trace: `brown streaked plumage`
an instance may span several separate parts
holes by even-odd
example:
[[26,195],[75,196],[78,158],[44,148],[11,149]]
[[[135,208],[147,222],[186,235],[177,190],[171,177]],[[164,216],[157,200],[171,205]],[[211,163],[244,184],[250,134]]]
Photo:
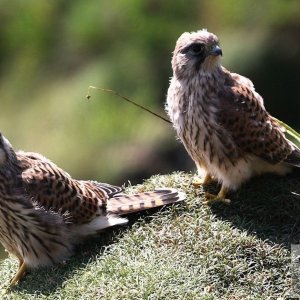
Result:
[[279,124],[265,109],[262,97],[255,90],[252,82],[243,76],[230,72],[220,64],[220,57],[222,53],[217,36],[204,30],[182,34],[177,41],[172,60],[173,75],[168,91],[166,109],[179,137],[183,143],[188,153],[195,162],[199,172],[205,171],[205,176],[199,183],[205,184],[214,179],[222,184],[221,190],[217,196],[208,194],[211,201],[230,201],[225,199],[228,190],[235,190],[244,182],[253,176],[268,172],[284,175],[296,167],[300,167],[300,151],[294,144],[285,138],[283,131]]
[[76,180],[49,160],[38,153],[14,152],[9,142],[0,133],[0,241],[9,253],[17,257],[19,261],[19,270],[10,283],[15,285],[24,275],[28,268],[50,265],[68,258],[72,253],[74,246],[87,236],[99,233],[103,229],[117,225],[124,225],[129,221],[120,215],[122,215],[184,200],[185,194],[173,189],[166,188],[148,192],[131,195],[121,194],[122,188],[99,182]]

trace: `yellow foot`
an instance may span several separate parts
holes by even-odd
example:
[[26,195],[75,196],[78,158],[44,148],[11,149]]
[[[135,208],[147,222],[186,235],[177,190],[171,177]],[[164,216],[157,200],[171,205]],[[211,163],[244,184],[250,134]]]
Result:
[[230,204],[231,202],[231,200],[230,199],[226,199],[226,196],[228,192],[228,188],[223,186],[222,185],[220,192],[219,191],[218,195],[214,195],[209,193],[206,193],[206,201],[203,203],[208,204],[212,204],[216,202],[222,202],[226,204]]
[[212,203],[220,202],[226,204],[230,204],[231,202],[231,200],[226,198],[221,197],[218,195],[211,194],[209,193],[205,193],[206,201],[205,199],[204,204],[209,205],[214,204]]
[[206,185],[210,184],[213,180],[213,179],[210,175],[206,174],[208,175],[205,175],[205,177],[199,178],[200,177],[195,177],[192,182],[193,186],[197,188],[198,187],[202,185]]
[[27,267],[25,263],[23,262],[24,263],[20,264],[19,268],[16,274],[13,278],[10,283],[10,286],[14,286],[18,284],[21,279],[25,276],[27,269]]

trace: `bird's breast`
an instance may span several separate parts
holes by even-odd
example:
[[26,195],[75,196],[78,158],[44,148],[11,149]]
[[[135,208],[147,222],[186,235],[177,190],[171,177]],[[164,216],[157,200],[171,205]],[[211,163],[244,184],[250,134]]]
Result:
[[200,81],[198,82],[189,82],[185,85],[173,79],[171,82],[168,92],[167,103],[167,111],[179,138],[180,138],[189,154],[196,162],[205,161],[205,164],[211,164],[219,157],[223,157],[223,153],[218,153],[224,148],[223,145],[222,136],[226,136],[218,124],[217,120],[218,108],[218,97]]

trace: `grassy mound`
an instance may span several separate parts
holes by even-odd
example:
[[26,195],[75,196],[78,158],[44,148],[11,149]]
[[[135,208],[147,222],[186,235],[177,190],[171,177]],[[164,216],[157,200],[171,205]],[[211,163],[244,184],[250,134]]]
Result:
[[[203,205],[203,189],[196,190],[191,186],[192,174],[176,173],[170,175],[154,176],[141,185],[126,188],[128,192],[143,191],[165,186],[175,187],[188,193],[186,203],[129,216],[130,226],[123,228],[115,228],[94,239],[89,240],[78,248],[77,254],[65,263],[46,269],[35,270],[28,274],[18,287],[8,290],[4,289],[16,270],[17,262],[9,257],[0,263],[0,276],[3,282],[1,299],[225,299],[254,299],[281,298],[290,293],[291,278],[290,261],[290,243],[298,243],[300,235],[300,182],[299,175],[295,174],[288,177],[276,177],[264,176],[253,180],[231,196],[232,205],[216,204],[211,207]],[[217,186],[213,185],[208,188],[210,192],[216,192]]]

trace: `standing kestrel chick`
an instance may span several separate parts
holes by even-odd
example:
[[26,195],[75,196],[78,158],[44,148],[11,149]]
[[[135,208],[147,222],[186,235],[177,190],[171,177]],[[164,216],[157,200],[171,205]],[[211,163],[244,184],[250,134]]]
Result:
[[293,167],[300,167],[300,150],[291,142],[285,138],[283,131],[279,124],[265,109],[262,97],[255,90],[252,82],[243,76],[230,72],[221,66],[220,59],[222,53],[217,36],[204,30],[182,34],[177,41],[172,60],[173,76],[168,90],[166,108],[167,112],[180,139],[199,170],[205,170],[205,176],[201,183],[205,184],[214,179],[223,185],[217,196],[207,194],[208,202],[224,200],[229,190],[235,190],[244,182],[253,176],[269,172],[283,175],[291,171]]
[[112,226],[125,224],[129,221],[119,215],[126,214],[184,200],[185,195],[177,190],[166,188],[148,192],[131,195],[120,194],[122,188],[103,183],[76,180],[49,160],[37,153],[15,152],[8,141],[0,133],[0,241],[9,253],[17,257],[19,261],[19,268],[17,273],[10,283],[15,285],[24,275],[27,268],[45,266],[64,260],[70,256],[75,245],[79,243],[83,238],[95,234],[104,229]]

